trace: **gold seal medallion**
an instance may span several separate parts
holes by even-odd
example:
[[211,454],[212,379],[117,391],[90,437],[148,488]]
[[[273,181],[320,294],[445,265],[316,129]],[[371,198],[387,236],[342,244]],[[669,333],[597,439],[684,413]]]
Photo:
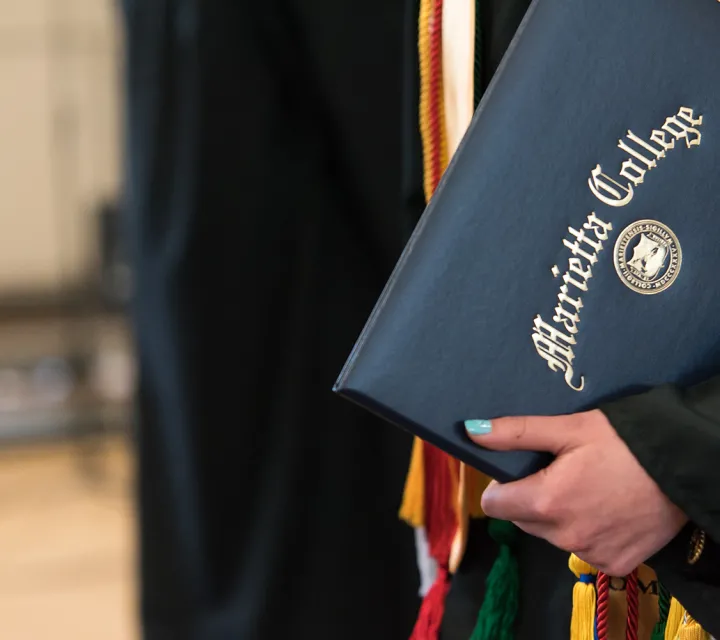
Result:
[[635,292],[646,295],[657,294],[669,288],[677,279],[682,263],[682,252],[678,239],[671,229],[658,221],[650,220],[640,220],[630,225],[621,232],[615,245],[614,260],[616,270],[623,283]]

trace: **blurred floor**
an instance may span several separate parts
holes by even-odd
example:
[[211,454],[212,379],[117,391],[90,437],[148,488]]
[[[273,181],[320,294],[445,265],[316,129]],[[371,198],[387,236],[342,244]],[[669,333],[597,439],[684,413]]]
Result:
[[134,640],[138,637],[134,612],[133,573],[134,569],[132,489],[132,466],[127,444],[121,436],[113,435],[82,442],[17,446],[0,451],[0,637],[4,640]]

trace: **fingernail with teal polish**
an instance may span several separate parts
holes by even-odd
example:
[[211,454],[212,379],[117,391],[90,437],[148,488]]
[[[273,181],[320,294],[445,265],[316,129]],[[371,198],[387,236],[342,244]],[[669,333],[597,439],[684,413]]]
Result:
[[492,424],[490,420],[468,420],[464,422],[467,434],[474,436],[478,436],[490,434],[492,430]]

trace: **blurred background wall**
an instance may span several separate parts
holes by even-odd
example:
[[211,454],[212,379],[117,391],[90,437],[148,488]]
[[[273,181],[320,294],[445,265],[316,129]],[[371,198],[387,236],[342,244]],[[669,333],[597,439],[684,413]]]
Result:
[[135,638],[132,473],[132,453],[129,445],[134,368],[125,308],[132,286],[117,225],[121,156],[122,55],[120,25],[114,0],[0,0],[0,347],[0,638],[38,640],[131,640]]
[[0,0],[0,139],[3,143],[0,155],[0,209],[5,213],[0,220],[0,292],[45,292],[72,285],[85,278],[93,260],[92,213],[100,198],[117,194],[119,175],[119,101],[120,41],[113,0]]

